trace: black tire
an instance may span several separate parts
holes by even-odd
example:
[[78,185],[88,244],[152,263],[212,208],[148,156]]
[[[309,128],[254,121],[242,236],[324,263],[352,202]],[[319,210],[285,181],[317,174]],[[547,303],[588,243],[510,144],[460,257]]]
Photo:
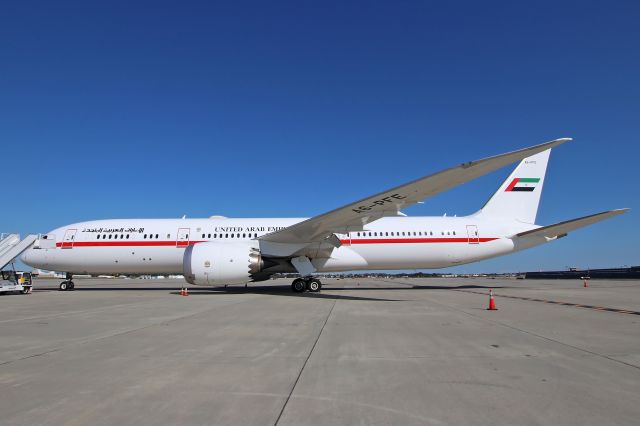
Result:
[[309,279],[306,284],[308,291],[313,292],[319,292],[322,286],[320,280],[316,279]]
[[299,278],[294,280],[291,286],[293,292],[300,293],[304,292],[306,289],[306,282],[301,278]]
[[30,289],[29,287],[25,287],[24,289],[23,287],[22,294],[28,294]]
[[74,290],[75,286],[74,282],[73,281],[69,281],[69,288],[67,289],[71,290]]
[[59,288],[60,291],[66,291],[68,288],[68,282],[66,281],[64,281],[60,283]]

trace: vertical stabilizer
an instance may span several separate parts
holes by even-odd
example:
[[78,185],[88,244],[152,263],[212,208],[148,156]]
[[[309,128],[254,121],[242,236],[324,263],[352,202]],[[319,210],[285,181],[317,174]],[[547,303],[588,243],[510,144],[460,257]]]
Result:
[[513,172],[477,214],[484,216],[494,218],[514,219],[523,223],[534,224],[544,183],[547,166],[551,150],[550,149],[527,158],[523,159]]

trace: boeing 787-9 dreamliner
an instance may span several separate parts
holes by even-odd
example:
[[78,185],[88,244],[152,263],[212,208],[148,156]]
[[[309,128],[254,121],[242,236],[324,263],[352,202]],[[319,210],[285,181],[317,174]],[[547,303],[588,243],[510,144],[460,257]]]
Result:
[[[533,247],[558,239],[577,229],[626,212],[627,209],[612,210],[546,226],[537,225],[535,221],[551,149],[572,139],[564,138],[512,152],[462,164],[390,189],[312,218],[228,218],[217,216],[200,219],[119,219],[82,222],[60,227],[42,236],[22,256],[23,262],[34,267],[67,272],[67,278],[60,285],[61,290],[73,289],[73,274],[112,275],[182,274],[190,284],[209,286],[246,283],[265,280],[275,273],[299,273],[291,285],[294,292],[320,291],[322,284],[313,273],[358,270],[396,270],[442,268],[488,259]],[[517,161],[521,162],[484,206],[474,214],[462,217],[408,217],[401,213],[402,209]]]

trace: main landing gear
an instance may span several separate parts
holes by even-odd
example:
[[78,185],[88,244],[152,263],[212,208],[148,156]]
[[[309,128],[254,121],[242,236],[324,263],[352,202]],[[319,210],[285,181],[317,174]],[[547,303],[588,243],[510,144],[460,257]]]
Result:
[[59,290],[62,291],[68,291],[73,290],[75,286],[72,280],[72,274],[67,273],[66,278],[66,280],[60,283],[59,286]]
[[318,292],[322,289],[322,284],[320,280],[310,277],[305,278],[297,278],[292,282],[291,287],[293,292],[301,293],[305,291],[314,292]]

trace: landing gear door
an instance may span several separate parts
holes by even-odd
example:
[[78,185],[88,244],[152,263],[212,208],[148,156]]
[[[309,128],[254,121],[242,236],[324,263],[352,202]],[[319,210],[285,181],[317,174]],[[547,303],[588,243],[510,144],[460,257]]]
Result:
[[73,248],[75,236],[77,231],[77,229],[67,229],[64,235],[63,240],[61,243],[61,248],[65,249],[69,249]]
[[190,228],[179,228],[178,230],[176,242],[176,247],[180,248],[184,248],[188,246],[189,244],[190,232]]
[[471,244],[479,244],[479,238],[478,229],[476,225],[467,225],[468,243]]

